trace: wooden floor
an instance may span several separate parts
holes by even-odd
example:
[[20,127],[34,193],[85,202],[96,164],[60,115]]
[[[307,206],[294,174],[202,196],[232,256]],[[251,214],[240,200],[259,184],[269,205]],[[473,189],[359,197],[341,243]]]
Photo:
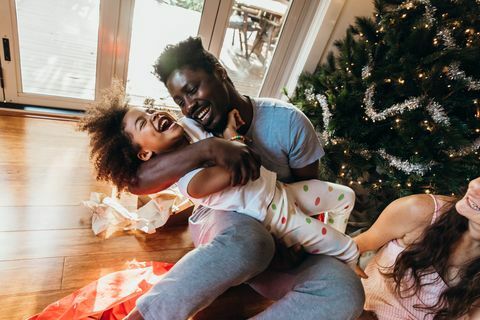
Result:
[[[91,191],[110,192],[110,187],[95,181],[88,157],[88,140],[85,134],[75,131],[75,122],[24,117],[0,113],[0,284],[0,320],[23,319],[40,311],[47,305],[104,274],[124,268],[130,260],[175,262],[193,247],[185,225],[174,225],[160,229],[153,235],[124,235],[104,240],[94,236],[91,228],[89,211],[81,205],[81,201],[87,199]],[[250,303],[258,300],[258,296],[248,287],[239,287],[228,292],[219,298],[215,304],[194,319],[243,319],[261,310],[261,305]]]

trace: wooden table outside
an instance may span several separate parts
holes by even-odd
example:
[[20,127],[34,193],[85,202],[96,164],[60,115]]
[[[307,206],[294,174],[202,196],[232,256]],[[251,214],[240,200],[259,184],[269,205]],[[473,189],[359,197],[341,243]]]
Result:
[[260,10],[266,13],[281,17],[285,14],[288,8],[288,5],[278,1],[270,0],[236,0],[237,4],[241,6],[246,6],[255,9]]
[[261,55],[262,48],[265,41],[263,38],[266,34],[268,39],[267,44],[267,52],[266,56],[268,56],[268,52],[272,39],[280,30],[284,15],[285,15],[288,9],[288,5],[279,1],[271,0],[237,0],[236,2],[238,7],[242,8],[247,8],[260,11],[260,15],[261,19],[259,23],[260,27],[260,30],[257,34],[252,47],[252,49],[249,54],[246,47],[246,58],[248,59],[250,55],[254,52],[259,56]]

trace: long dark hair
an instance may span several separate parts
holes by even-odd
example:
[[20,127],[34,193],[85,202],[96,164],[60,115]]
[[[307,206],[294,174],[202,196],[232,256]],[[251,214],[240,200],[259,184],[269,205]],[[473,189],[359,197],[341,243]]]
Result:
[[[417,295],[422,287],[432,283],[421,283],[422,277],[437,272],[442,279],[448,279],[448,261],[450,256],[461,237],[468,228],[468,219],[457,213],[453,201],[447,204],[451,208],[439,217],[437,221],[428,227],[424,232],[422,240],[411,245],[399,255],[391,273],[383,274],[394,280],[396,293],[401,297]],[[480,256],[461,266],[458,275],[460,281],[442,292],[437,303],[431,306],[421,305],[414,305],[415,308],[427,310],[427,314],[434,314],[434,320],[447,320],[456,319],[468,313],[480,296]],[[405,280],[413,281],[408,287]]]

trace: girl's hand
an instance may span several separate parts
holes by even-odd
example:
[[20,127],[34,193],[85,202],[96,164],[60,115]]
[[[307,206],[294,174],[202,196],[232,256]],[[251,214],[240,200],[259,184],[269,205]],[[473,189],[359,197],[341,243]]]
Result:
[[239,112],[237,109],[233,109],[230,113],[229,111],[227,124],[225,129],[223,135],[225,139],[229,139],[237,135],[238,135],[237,131],[240,127],[244,125],[245,123],[241,117]]
[[355,320],[376,320],[378,319],[374,312],[370,311],[366,311],[364,310],[360,317]]
[[354,272],[361,278],[366,279],[368,278],[368,276],[361,267],[357,264],[354,268]]
[[228,115],[228,120],[227,127],[229,126],[233,128],[234,130],[238,130],[239,128],[245,124],[245,123],[241,117],[239,112],[237,109],[233,109]]

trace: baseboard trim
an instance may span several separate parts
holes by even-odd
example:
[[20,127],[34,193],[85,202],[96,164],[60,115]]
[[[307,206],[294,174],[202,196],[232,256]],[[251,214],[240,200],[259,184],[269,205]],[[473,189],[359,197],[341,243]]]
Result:
[[35,106],[6,103],[4,104],[0,104],[0,115],[9,116],[25,117],[34,118],[47,119],[67,121],[78,121],[84,112],[79,110],[71,110],[55,108],[51,108]]

